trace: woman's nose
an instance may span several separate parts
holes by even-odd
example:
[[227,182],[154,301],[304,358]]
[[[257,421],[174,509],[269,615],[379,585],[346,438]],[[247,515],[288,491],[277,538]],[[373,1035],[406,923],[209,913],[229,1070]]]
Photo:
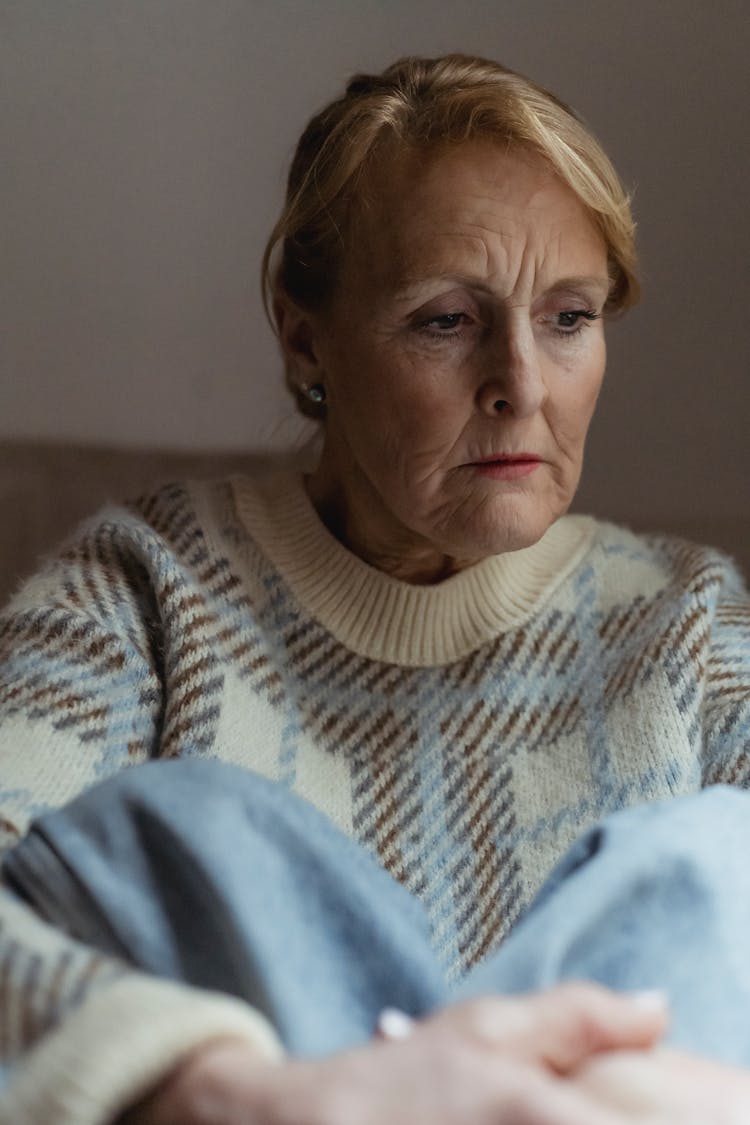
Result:
[[482,382],[478,392],[478,404],[481,410],[493,416],[505,412],[521,418],[531,416],[541,408],[547,396],[547,389],[542,376],[533,333],[516,332],[504,334],[490,351],[485,360]]

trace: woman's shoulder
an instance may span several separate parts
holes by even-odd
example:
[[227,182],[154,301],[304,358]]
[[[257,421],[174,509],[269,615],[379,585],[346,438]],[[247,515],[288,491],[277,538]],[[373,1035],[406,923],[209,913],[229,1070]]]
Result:
[[225,477],[164,482],[129,500],[108,502],[85,519],[53,550],[40,559],[35,572],[21,583],[4,610],[7,615],[25,608],[52,605],[94,612],[119,599],[132,597],[134,591],[149,591],[161,601],[175,589],[210,587],[217,574],[231,568],[230,555],[243,536],[235,495],[237,479]]
[[668,532],[650,531],[636,531],[624,525],[597,518],[592,520],[594,529],[588,561],[599,572],[602,583],[619,599],[628,593],[635,597],[646,597],[670,591],[690,591],[696,595],[707,594],[710,589],[720,589],[747,598],[746,584],[739,567],[733,558],[720,548],[688,539]]

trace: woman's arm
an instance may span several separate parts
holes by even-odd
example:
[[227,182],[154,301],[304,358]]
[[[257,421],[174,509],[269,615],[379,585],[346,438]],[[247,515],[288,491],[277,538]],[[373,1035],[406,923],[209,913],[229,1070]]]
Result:
[[717,592],[710,637],[707,645],[704,694],[702,702],[703,748],[703,779],[705,785],[728,784],[750,788],[750,597],[738,574],[727,566]]
[[[24,588],[0,618],[0,832],[5,849],[23,836],[31,820],[47,808],[61,806],[95,781],[159,754],[166,694],[160,589],[179,578],[166,545],[143,520],[125,511],[89,528]],[[239,1001],[135,973],[129,965],[78,942],[44,922],[6,886],[0,886],[0,1062],[9,1068],[11,1082],[0,1098],[0,1121],[14,1125],[85,1124],[107,1120],[176,1064],[187,1052],[219,1035],[239,1035],[249,1051],[277,1058],[279,1045],[267,1022]]]
[[239,1000],[142,974],[77,942],[44,923],[5,892],[0,900],[0,913],[6,937],[1,965],[6,980],[1,999],[4,1062],[11,1064],[9,1085],[0,1096],[0,1123],[6,1125],[99,1125],[112,1119],[197,1048],[230,1034],[240,1041],[249,1058],[269,1059],[280,1058],[281,1050],[273,1030],[259,1014]]

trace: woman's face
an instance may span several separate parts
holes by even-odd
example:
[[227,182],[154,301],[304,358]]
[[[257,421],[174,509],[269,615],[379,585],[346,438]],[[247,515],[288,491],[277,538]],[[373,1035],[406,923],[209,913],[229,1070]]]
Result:
[[360,207],[333,306],[322,316],[283,317],[282,338],[303,382],[323,382],[327,396],[326,432],[321,466],[310,482],[311,495],[326,522],[350,547],[373,564],[412,581],[433,582],[480,558],[530,545],[569,507],[580,477],[584,442],[604,373],[605,349],[602,312],[609,288],[605,242],[574,193],[531,157],[509,154],[493,144],[474,142],[433,154],[404,154],[379,167],[369,207]]

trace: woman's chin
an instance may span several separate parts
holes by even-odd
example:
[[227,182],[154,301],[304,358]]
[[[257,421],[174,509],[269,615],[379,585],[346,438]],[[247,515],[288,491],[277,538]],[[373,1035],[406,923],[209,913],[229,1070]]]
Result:
[[467,526],[454,536],[454,553],[461,557],[471,557],[477,559],[524,549],[532,546],[542,538],[551,526],[567,510],[561,505],[554,508],[516,498],[515,502],[504,501],[494,504],[491,511],[483,511],[481,522]]

